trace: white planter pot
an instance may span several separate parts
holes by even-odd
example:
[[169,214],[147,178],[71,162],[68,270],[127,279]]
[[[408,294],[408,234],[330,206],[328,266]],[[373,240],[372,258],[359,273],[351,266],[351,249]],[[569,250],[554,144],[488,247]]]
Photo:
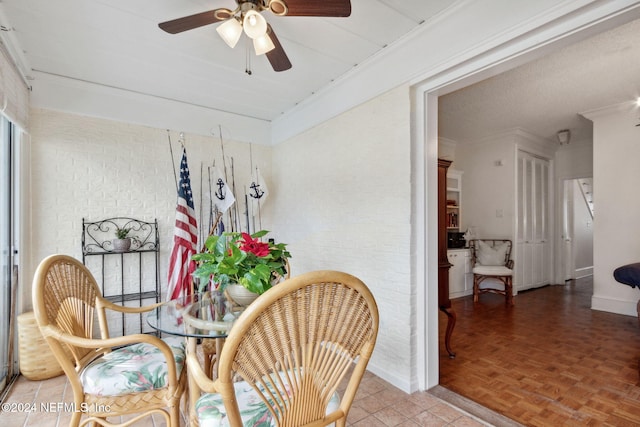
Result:
[[229,295],[238,305],[243,306],[247,306],[253,302],[259,295],[248,290],[241,285],[235,284],[231,284],[226,287],[227,291]]

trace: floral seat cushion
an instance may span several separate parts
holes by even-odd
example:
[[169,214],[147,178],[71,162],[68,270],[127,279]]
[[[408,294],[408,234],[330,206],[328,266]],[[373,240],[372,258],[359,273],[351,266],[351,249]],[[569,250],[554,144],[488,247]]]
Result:
[[[276,424],[271,415],[267,407],[252,387],[243,380],[234,384],[236,397],[238,404],[242,420],[244,426],[249,426],[274,427]],[[221,395],[216,393],[205,393],[200,397],[196,403],[196,409],[200,427],[229,427],[229,423]],[[330,399],[327,409],[328,414],[338,409],[340,403],[337,391]]]
[[[167,385],[167,365],[165,357],[157,347],[146,343],[139,343],[130,345],[113,351],[91,362],[83,371],[80,377],[85,393],[103,396],[116,396],[161,388]],[[184,366],[185,356],[185,348],[184,339],[177,337],[163,339],[172,349],[176,365],[178,377]]]

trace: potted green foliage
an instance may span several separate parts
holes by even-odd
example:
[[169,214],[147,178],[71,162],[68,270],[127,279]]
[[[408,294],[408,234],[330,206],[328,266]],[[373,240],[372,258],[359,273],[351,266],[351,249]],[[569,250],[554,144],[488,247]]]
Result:
[[253,234],[234,232],[226,232],[221,235],[212,235],[205,242],[205,252],[194,255],[192,259],[200,264],[193,274],[199,281],[199,291],[205,291],[210,283],[218,290],[228,289],[233,299],[243,305],[233,293],[244,291],[237,287],[241,287],[253,294],[254,299],[271,288],[274,280],[287,275],[287,261],[291,256],[284,243],[264,242],[259,240],[269,232],[263,229]]
[[116,238],[112,240],[113,250],[116,252],[125,252],[129,250],[131,245],[131,239],[128,235],[131,230],[130,228],[123,228],[117,227],[115,231]]

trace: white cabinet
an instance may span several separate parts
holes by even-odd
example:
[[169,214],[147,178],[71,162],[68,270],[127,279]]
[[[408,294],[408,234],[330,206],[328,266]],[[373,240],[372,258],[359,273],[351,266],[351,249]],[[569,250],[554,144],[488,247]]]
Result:
[[473,280],[471,269],[471,261],[469,249],[451,249],[447,251],[447,257],[449,262],[452,266],[449,271],[449,298],[456,298],[472,294]]

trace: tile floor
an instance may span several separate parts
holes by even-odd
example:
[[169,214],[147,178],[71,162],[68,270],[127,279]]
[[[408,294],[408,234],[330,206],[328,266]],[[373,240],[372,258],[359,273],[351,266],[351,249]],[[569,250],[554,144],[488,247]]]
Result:
[[[347,425],[357,427],[387,427],[450,426],[463,427],[488,426],[492,425],[446,402],[431,392],[420,392],[409,395],[394,387],[371,373],[367,373],[361,384],[348,417]],[[34,411],[27,410],[10,412],[3,411],[0,423],[3,427],[23,427],[27,426],[48,427],[60,427],[67,426],[70,418],[69,413],[65,412],[63,407],[58,407],[58,402],[70,402],[71,391],[64,376],[42,381],[32,381],[20,376],[13,386],[4,402],[14,409],[18,409],[18,405],[25,405]],[[158,417],[138,422],[135,427],[157,427],[165,425],[164,420]]]

